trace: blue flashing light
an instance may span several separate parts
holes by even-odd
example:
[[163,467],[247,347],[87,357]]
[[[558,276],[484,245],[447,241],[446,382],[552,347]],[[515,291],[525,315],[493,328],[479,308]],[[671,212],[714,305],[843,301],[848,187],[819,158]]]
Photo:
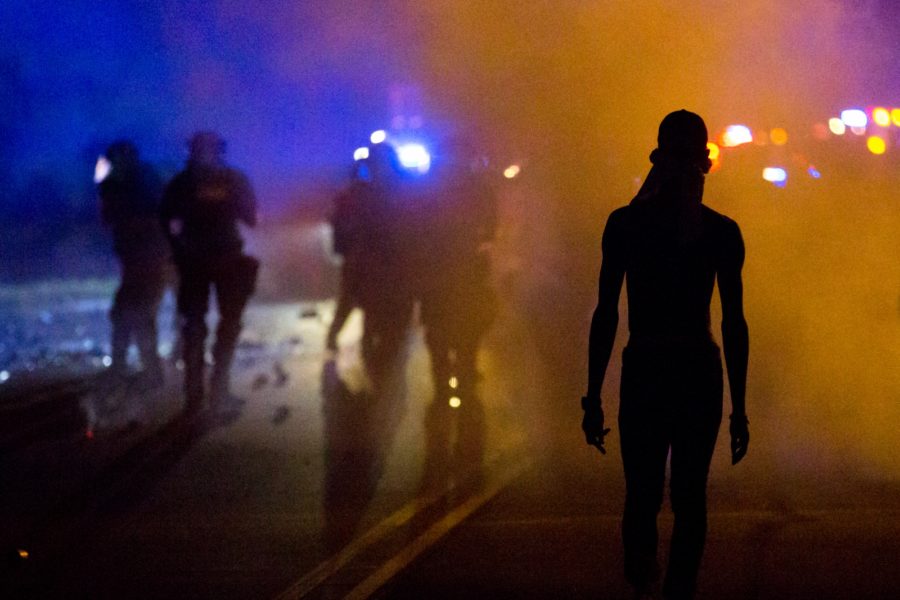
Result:
[[808,172],[811,177],[815,179],[821,178],[821,174],[815,167],[811,166],[808,168]]
[[400,163],[405,169],[423,174],[430,170],[431,157],[428,151],[422,144],[414,143],[407,143],[398,146],[396,149],[398,158]]
[[385,130],[375,130],[370,136],[370,142],[373,144],[378,144],[384,142],[387,138],[387,134]]

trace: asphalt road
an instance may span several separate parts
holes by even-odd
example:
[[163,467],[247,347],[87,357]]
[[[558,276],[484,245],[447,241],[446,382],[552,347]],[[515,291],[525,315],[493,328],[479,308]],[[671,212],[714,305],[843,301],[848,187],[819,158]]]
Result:
[[[547,419],[544,375],[531,352],[528,334],[514,323],[498,322],[481,356],[489,438],[483,466],[425,486],[423,417],[431,394],[427,354],[418,331],[411,334],[404,390],[388,397],[369,395],[357,359],[358,322],[349,326],[331,374],[321,347],[330,304],[253,306],[237,363],[236,402],[227,410],[189,423],[179,418],[178,371],[170,367],[168,386],[154,392],[111,390],[99,378],[49,386],[44,392],[4,403],[0,528],[3,552],[3,598],[629,598],[623,577],[618,525],[624,490],[615,437],[605,458],[585,446],[579,435],[577,402],[555,408],[559,418]],[[714,462],[710,490],[710,528],[700,585],[700,598],[900,598],[900,485],[895,481],[864,478],[853,473],[797,473],[775,469],[753,446],[745,464],[731,468],[721,446]],[[672,529],[668,506],[660,517],[662,558]]]

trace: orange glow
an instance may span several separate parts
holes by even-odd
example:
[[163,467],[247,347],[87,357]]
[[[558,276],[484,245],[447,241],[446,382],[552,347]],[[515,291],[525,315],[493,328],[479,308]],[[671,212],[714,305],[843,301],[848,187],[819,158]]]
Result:
[[780,127],[777,127],[772,129],[769,135],[771,140],[773,144],[780,146],[786,144],[788,139],[788,135],[785,129]]
[[459,408],[461,405],[461,400],[458,396],[454,396],[449,399],[449,405],[453,408]]
[[823,140],[827,139],[829,130],[825,124],[821,123],[817,123],[813,126],[812,133],[814,138],[818,140]]
[[18,549],[18,554],[21,559],[28,559],[30,556],[29,552],[25,550],[21,549]]
[[719,159],[720,153],[720,149],[718,145],[712,142],[707,143],[707,147],[709,150],[709,159],[715,163]]
[[453,389],[459,388],[458,387],[458,379],[456,376],[452,376],[449,380],[449,387]]
[[511,165],[504,170],[504,176],[508,179],[512,179],[516,177],[520,173],[521,169],[519,165]]
[[879,107],[872,110],[872,120],[879,126],[884,127],[888,127],[891,121],[891,117],[890,113],[887,109],[882,107]]
[[900,127],[900,108],[895,108],[890,112],[891,119],[894,125]]
[[886,149],[886,143],[884,139],[880,137],[876,136],[872,136],[867,139],[867,146],[870,152],[876,155],[880,155],[885,153]]

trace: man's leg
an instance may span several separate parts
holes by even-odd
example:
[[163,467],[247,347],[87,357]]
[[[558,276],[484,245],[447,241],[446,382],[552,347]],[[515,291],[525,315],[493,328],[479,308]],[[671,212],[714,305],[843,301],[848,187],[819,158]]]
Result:
[[626,348],[623,363],[620,398],[619,424],[621,449],[626,483],[626,497],[622,528],[626,580],[638,590],[647,589],[658,581],[659,571],[657,560],[658,540],[657,517],[662,503],[665,479],[665,470],[669,446],[669,430],[665,413],[661,415],[661,385],[664,375],[658,367],[660,363],[651,357],[642,357]]
[[716,357],[685,366],[685,370],[695,373],[689,379],[681,397],[674,398],[678,411],[675,418],[676,426],[673,432],[671,467],[671,498],[674,515],[674,524],[669,563],[663,592],[667,599],[693,599],[707,531],[706,489],[709,469],[721,420],[722,406],[722,373],[720,360]]

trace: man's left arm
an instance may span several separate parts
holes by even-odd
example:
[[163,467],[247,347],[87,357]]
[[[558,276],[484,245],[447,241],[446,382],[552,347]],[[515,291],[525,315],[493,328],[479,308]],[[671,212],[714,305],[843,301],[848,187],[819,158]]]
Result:
[[747,418],[745,397],[749,350],[749,334],[743,308],[743,286],[741,272],[744,260],[744,245],[737,223],[731,223],[725,241],[724,256],[717,275],[722,308],[722,332],[723,346],[731,396],[732,410],[730,421],[732,464],[737,464],[747,453],[749,441],[749,423]]

